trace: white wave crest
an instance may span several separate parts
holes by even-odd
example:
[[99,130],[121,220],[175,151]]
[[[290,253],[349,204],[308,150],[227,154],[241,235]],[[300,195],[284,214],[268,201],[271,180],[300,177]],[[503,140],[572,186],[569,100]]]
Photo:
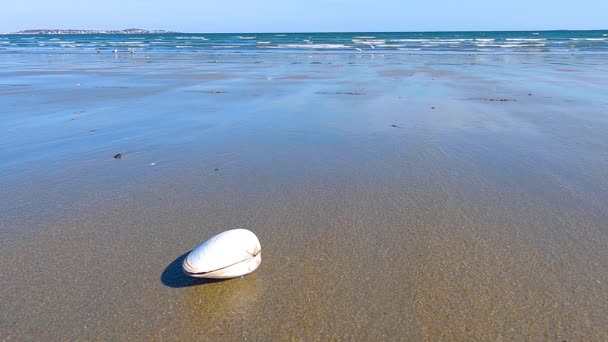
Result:
[[420,38],[422,39],[394,39],[388,40],[391,42],[423,42],[430,41],[430,39],[424,39]]
[[360,45],[379,45],[386,44],[386,40],[366,40],[354,39],[351,41],[355,44]]
[[544,38],[507,38],[504,40],[509,41],[518,42],[516,41],[524,42],[533,42],[542,41],[546,41],[546,39]]
[[510,48],[515,48],[536,47],[542,47],[546,45],[547,44],[542,43],[532,44],[519,44],[515,43],[499,44],[489,44],[479,43],[474,45],[481,47],[489,47]]
[[326,49],[350,49],[354,47],[342,44],[281,44],[277,46],[268,46],[264,48],[281,48],[286,49],[284,48],[291,49],[315,49],[319,50]]

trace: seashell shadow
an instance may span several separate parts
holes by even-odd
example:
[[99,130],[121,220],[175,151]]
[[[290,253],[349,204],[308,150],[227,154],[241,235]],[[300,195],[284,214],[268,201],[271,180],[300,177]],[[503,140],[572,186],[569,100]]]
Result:
[[183,261],[190,252],[190,251],[180,256],[168,265],[162,273],[160,279],[163,284],[168,287],[175,288],[182,288],[201,285],[208,284],[216,283],[225,281],[228,279],[211,279],[195,278],[187,276],[183,271],[182,266]]

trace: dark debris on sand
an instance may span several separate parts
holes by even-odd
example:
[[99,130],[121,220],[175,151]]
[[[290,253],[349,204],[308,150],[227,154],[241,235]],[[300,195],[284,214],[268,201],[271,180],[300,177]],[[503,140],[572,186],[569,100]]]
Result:
[[192,93],[199,93],[216,94],[223,94],[227,93],[227,91],[217,90],[206,91],[198,90],[187,90],[183,92]]
[[350,92],[334,92],[336,93],[328,92],[318,92],[315,94],[326,95],[348,95],[357,96],[366,95],[366,93],[354,91]]
[[2,86],[17,87],[30,87],[33,85],[29,84],[1,84]]
[[476,100],[490,102],[514,102],[518,100],[507,98],[473,98],[470,100]]

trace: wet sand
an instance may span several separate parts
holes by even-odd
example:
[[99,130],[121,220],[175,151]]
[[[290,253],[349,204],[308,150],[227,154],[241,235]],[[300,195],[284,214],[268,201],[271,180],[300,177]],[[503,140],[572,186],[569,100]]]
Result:
[[[33,57],[26,69],[2,57],[0,104],[8,112],[0,123],[0,259],[1,289],[0,332],[1,340],[193,340],[552,340],[602,340],[608,338],[608,113],[607,69],[601,56],[546,56],[320,55],[218,56],[193,60],[128,58],[105,60],[103,56]],[[214,282],[188,279],[179,266],[185,253],[215,233],[232,228],[248,228],[258,235],[263,247],[261,268],[244,278]]]

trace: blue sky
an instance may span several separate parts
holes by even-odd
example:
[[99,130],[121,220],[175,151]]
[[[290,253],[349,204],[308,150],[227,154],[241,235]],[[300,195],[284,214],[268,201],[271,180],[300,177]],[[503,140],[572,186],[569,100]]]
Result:
[[501,1],[483,0],[426,0],[421,1],[393,0],[311,0],[292,2],[277,0],[147,0],[141,1],[121,0],[88,1],[64,0],[4,0],[0,8],[0,33],[32,28],[72,28],[113,29],[135,27],[151,29],[164,29],[188,32],[261,32],[334,31],[427,31],[450,30],[532,30],[555,29],[608,29],[608,0],[579,0],[575,1],[555,0],[505,0]]

